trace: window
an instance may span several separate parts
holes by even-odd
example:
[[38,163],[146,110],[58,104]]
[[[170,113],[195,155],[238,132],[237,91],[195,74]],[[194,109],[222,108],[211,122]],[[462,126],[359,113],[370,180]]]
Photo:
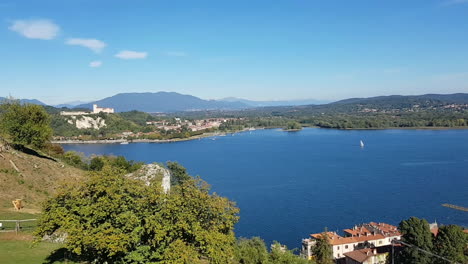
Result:
[[340,246],[338,246],[337,249],[338,251],[340,248]]
[[348,245],[345,245],[345,249],[348,249]]
[[382,244],[382,241],[380,239],[379,244]]

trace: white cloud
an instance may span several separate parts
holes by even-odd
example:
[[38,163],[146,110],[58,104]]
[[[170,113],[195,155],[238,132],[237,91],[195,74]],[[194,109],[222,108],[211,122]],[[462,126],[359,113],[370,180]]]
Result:
[[146,52],[139,52],[127,50],[123,50],[125,51],[121,51],[114,56],[121,59],[143,59],[147,57],[148,53]]
[[178,57],[184,57],[188,55],[184,52],[176,51],[167,51],[169,52],[165,52],[166,57],[167,56]]
[[9,28],[9,29],[18,33],[22,35],[27,38],[49,40],[55,38],[60,31],[60,27],[49,20],[41,19],[43,20],[15,20]]
[[88,48],[97,53],[101,52],[103,48],[107,46],[105,43],[99,40],[95,39],[87,39],[75,38],[71,38],[66,41],[66,44],[71,45],[76,45]]
[[102,65],[102,61],[92,61],[91,63],[90,61],[89,67],[96,68],[96,67],[100,67]]

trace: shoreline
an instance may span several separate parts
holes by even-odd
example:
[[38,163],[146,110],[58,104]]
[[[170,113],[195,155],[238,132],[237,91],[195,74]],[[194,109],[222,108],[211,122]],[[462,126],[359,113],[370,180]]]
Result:
[[165,139],[133,139],[129,140],[125,139],[115,139],[111,140],[107,139],[97,140],[52,140],[51,143],[58,144],[119,144],[142,143],[170,143],[190,141],[205,138],[220,136],[225,136],[228,134],[235,134],[243,132],[263,129],[265,128],[247,128],[241,131],[219,132],[213,132],[195,136],[187,138]]
[[[235,134],[244,132],[251,131],[266,129],[278,129],[278,127],[263,127],[261,128],[247,128],[243,130],[237,131],[223,132],[213,133],[208,133],[192,137],[187,138],[165,139],[135,139],[131,140],[123,139],[115,139],[111,140],[107,139],[97,140],[54,140],[50,143],[59,144],[118,144],[141,143],[172,143],[190,141],[205,138],[220,136],[225,136],[228,134]],[[316,128],[323,129],[342,130],[346,131],[355,130],[463,130],[468,129],[468,127],[399,127],[377,128],[346,128],[342,129],[334,128],[325,128],[313,126],[307,126],[303,128]],[[282,129],[281,131],[286,132],[297,132],[303,130],[286,130]]]

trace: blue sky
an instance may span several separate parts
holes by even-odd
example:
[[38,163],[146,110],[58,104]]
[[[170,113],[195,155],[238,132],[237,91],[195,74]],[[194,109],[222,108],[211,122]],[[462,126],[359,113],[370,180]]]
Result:
[[51,104],[70,101],[99,99],[123,92],[146,92],[171,91],[194,95],[208,100],[232,96],[258,100],[302,99],[311,98],[326,100],[383,95],[468,92],[468,0],[339,0],[216,0],[212,1],[142,0],[123,1],[91,0],[0,0],[0,96],[11,95],[18,98],[35,98]]

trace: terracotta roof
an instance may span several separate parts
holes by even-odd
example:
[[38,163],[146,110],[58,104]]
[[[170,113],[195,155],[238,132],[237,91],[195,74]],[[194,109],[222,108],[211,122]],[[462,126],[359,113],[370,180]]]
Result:
[[[356,243],[368,241],[373,240],[383,239],[386,237],[380,234],[363,236],[347,237],[343,237],[336,234],[337,233],[328,232],[329,240],[330,244],[333,245],[338,245]],[[322,234],[320,233],[318,234],[312,234],[311,237],[316,238],[320,238]]]
[[[336,245],[356,243],[373,240],[383,239],[387,237],[392,237],[401,235],[396,226],[384,223],[379,223],[372,222],[356,226],[351,229],[345,229],[344,231],[347,236],[343,237],[334,232],[327,232],[331,245]],[[322,237],[320,233],[316,234],[312,234],[311,237],[316,238]]]
[[374,256],[378,254],[377,252],[374,252],[374,249],[368,248],[364,249],[362,249],[344,253],[345,256],[350,258],[360,263],[361,263],[365,262],[368,258]]

